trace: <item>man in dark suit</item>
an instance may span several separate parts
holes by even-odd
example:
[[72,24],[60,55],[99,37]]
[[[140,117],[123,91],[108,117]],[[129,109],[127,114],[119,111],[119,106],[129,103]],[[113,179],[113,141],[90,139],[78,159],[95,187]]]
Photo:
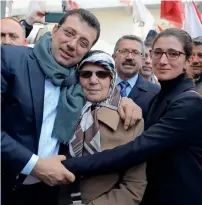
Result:
[[[55,205],[57,202],[58,184],[64,184],[74,181],[74,175],[66,170],[61,163],[66,157],[63,155],[58,155],[62,149],[61,143],[67,144],[73,135],[74,129],[80,115],[80,112],[85,102],[85,96],[84,96],[77,79],[76,66],[98,39],[100,34],[100,25],[96,17],[91,13],[84,9],[76,9],[70,11],[63,16],[58,25],[55,25],[51,34],[47,32],[33,48],[17,46],[1,46],[1,95],[2,117],[1,147],[2,177],[2,195],[3,203],[10,205],[33,205]],[[128,107],[126,113],[127,114],[129,110],[134,108]]]
[[143,114],[143,118],[146,119],[150,104],[155,95],[159,92],[160,88],[159,86],[152,83],[146,80],[140,75],[138,74],[142,66],[142,62],[144,54],[144,44],[142,40],[138,37],[133,35],[125,35],[119,39],[115,45],[114,52],[113,56],[115,60],[118,75],[117,84],[120,89],[121,95],[123,97],[128,97],[132,99],[135,103],[141,107]]
[[16,20],[13,18],[9,17],[5,17],[0,20],[1,26],[1,32],[0,30],[1,35],[0,44],[5,45],[18,45],[20,46],[27,45],[27,41],[25,37],[25,33],[24,29],[20,23]]
[[192,60],[189,67],[191,73],[192,73],[195,83],[196,91],[202,94],[202,36],[199,36],[191,40],[193,40],[193,47]]
[[[45,34],[39,42],[32,48],[17,46],[2,46],[1,51],[1,72],[2,122],[1,145],[2,173],[2,197],[5,204],[49,204],[47,205],[56,204],[57,196],[57,187],[53,187],[54,185],[67,183],[74,180],[74,175],[67,171],[61,163],[66,157],[59,154],[60,142],[69,141],[61,136],[68,134],[71,128],[67,126],[77,120],[74,115],[80,115],[80,111],[84,104],[85,100],[79,85],[77,81],[75,65],[83,58],[99,37],[100,33],[100,25],[96,17],[88,11],[83,9],[78,10],[72,10],[63,16],[58,25],[53,28],[53,32]],[[77,104],[73,113],[69,112],[72,108],[70,103]],[[68,102],[60,99],[66,99],[67,95]],[[65,133],[65,126],[68,132]],[[64,117],[69,115],[69,118]]]

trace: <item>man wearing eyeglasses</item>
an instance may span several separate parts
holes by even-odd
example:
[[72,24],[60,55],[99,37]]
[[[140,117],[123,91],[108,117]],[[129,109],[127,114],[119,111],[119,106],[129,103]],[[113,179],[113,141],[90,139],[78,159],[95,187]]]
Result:
[[[67,146],[73,135],[75,126],[78,122],[81,110],[85,103],[85,97],[78,81],[76,66],[83,58],[99,38],[100,32],[100,23],[94,15],[85,9],[74,9],[65,14],[59,22],[59,24],[54,26],[52,33],[47,33],[36,43],[34,48],[30,48],[22,46],[9,46],[5,45],[1,47],[1,98],[2,114],[1,151],[2,199],[4,204],[11,205],[53,205],[57,204],[57,199],[58,187],[54,185],[65,184],[74,181],[75,177],[72,173],[65,169],[61,162],[67,158],[63,155],[58,155],[64,146],[66,150]],[[136,113],[141,110],[130,100],[125,99],[122,103],[121,110],[125,110],[126,121],[127,126],[135,122],[131,115],[131,109],[136,109]]]
[[192,61],[190,65],[190,70],[193,75],[195,81],[196,91],[197,91],[202,94],[202,36],[200,36],[193,39],[193,46],[192,57]]
[[141,107],[143,114],[143,118],[146,120],[147,115],[150,103],[154,97],[160,90],[159,86],[156,85],[146,80],[140,75],[138,74],[141,69],[143,64],[144,52],[144,46],[143,42],[139,37],[132,35],[125,35],[120,38],[117,42],[115,46],[113,55],[115,62],[118,75],[117,85],[120,89],[121,95],[123,97],[128,97],[132,99],[135,103]]

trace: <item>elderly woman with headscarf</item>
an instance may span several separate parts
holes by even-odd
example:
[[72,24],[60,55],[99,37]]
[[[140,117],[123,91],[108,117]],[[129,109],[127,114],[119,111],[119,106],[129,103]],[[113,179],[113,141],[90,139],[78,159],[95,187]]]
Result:
[[[97,152],[100,152],[107,149],[111,149],[115,147],[126,143],[132,140],[143,131],[143,120],[141,120],[134,126],[127,130],[124,129],[124,125],[117,111],[120,100],[119,92],[115,87],[116,76],[115,65],[113,58],[103,51],[91,51],[85,59],[80,64],[78,68],[78,72],[80,83],[87,98],[87,102],[82,111],[81,118],[69,147],[69,152],[72,157],[78,157],[86,155],[92,155]],[[93,177],[81,179],[79,187],[81,193],[82,203],[90,205],[121,205],[125,204],[130,205],[135,205],[140,204],[147,184],[146,179],[145,163],[127,170],[119,170],[115,173],[110,173],[107,175],[98,175]]]

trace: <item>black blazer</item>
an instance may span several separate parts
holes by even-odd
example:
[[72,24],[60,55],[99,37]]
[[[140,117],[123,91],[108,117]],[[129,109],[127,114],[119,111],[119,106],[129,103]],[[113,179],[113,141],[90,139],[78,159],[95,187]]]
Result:
[[[148,188],[145,195],[143,205],[202,205],[202,196],[201,192],[202,188],[202,98],[197,94],[193,92],[185,92],[193,88],[193,84],[192,80],[183,78],[168,96],[158,105],[158,109],[152,109],[149,114],[147,123],[153,124],[137,138],[133,141],[125,145],[120,146],[114,149],[79,158],[74,158],[66,160],[64,164],[68,169],[77,175],[91,175],[107,173],[128,168],[139,164],[148,161],[148,167],[147,171],[148,177]],[[154,103],[151,107],[155,107]]]
[[144,79],[141,75],[139,75],[137,81],[135,85],[132,89],[128,96],[130,98],[139,106],[141,107],[144,120],[146,120],[148,112],[150,106],[152,101],[157,94],[158,94],[160,90],[160,86],[149,81]]
[[2,108],[1,145],[1,154],[3,181],[5,181],[2,186],[3,188],[15,185],[16,181],[16,175],[18,175],[29,161],[33,153],[37,154],[38,150],[38,145],[42,122],[44,95],[44,88],[45,78],[33,54],[32,48],[16,46],[1,46],[1,104]]

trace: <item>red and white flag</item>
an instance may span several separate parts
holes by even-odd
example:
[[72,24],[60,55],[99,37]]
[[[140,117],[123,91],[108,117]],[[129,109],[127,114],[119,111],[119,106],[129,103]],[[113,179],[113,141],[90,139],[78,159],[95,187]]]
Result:
[[193,1],[186,1],[184,5],[185,7],[185,17],[184,26],[184,30],[188,32],[191,36],[193,38],[200,36],[202,36],[202,21],[200,12],[197,7]]
[[143,3],[141,0],[135,0],[133,3],[133,14],[134,30],[134,34],[138,36],[143,39],[144,41],[149,31],[153,28],[153,23],[154,25],[155,20],[153,16]]
[[75,0],[68,0],[67,3],[67,8],[68,10],[75,9],[79,8],[79,6]]
[[178,28],[182,28],[183,27],[184,15],[184,10],[182,2],[182,0],[172,1],[174,0],[168,1],[170,0],[161,0],[161,19],[165,19],[167,20]]
[[130,6],[132,2],[132,0],[120,0],[120,3]]

